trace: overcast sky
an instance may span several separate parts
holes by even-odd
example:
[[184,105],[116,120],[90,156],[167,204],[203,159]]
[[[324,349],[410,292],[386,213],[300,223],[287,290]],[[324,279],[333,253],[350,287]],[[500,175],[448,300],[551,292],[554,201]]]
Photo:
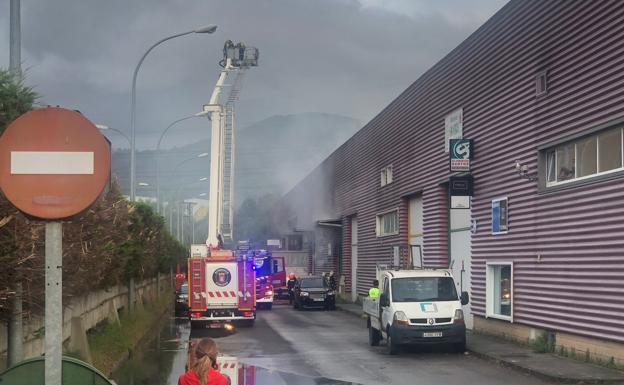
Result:
[[[94,122],[128,131],[130,116],[130,88],[133,69],[142,53],[160,38],[208,24],[218,24],[218,31],[212,35],[190,35],[170,41],[160,46],[149,55],[139,72],[137,98],[137,145],[142,148],[154,148],[159,134],[171,121],[199,111],[209,98],[220,69],[219,64],[224,40],[243,41],[260,49],[260,66],[248,72],[237,110],[239,128],[272,115],[306,112],[328,112],[353,117],[364,123],[369,120],[428,68],[456,46],[504,5],[504,0],[148,0],[22,0],[22,61],[29,83],[44,97],[41,102],[80,110]],[[169,145],[186,143],[209,137],[207,120],[194,119],[181,124],[166,141]],[[7,67],[9,62],[9,1],[0,1],[0,67]],[[112,136],[113,146],[126,147],[123,138]]]

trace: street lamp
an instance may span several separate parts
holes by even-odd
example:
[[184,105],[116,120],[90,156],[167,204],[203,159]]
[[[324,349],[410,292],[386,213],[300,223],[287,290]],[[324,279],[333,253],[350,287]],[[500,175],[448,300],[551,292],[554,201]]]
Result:
[[131,101],[131,133],[130,137],[131,149],[130,148],[131,156],[131,168],[130,172],[131,186],[130,184],[131,189],[130,193],[131,201],[135,201],[135,190],[136,176],[135,165],[136,132],[135,128],[136,116],[136,81],[139,69],[148,54],[157,46],[166,41],[179,37],[194,33],[206,33],[211,34],[215,32],[218,27],[215,25],[209,25],[200,28],[169,36],[158,41],[148,48],[148,50],[143,54],[134,70],[132,82]]
[[144,182],[140,182],[139,181],[138,186],[147,187],[145,186],[150,186],[149,183]]
[[103,131],[113,131],[119,134],[125,139],[127,140],[129,145],[131,146],[131,141],[129,137],[123,132],[122,131],[115,128],[110,127],[106,125],[98,124],[96,124],[96,128]]
[[163,138],[169,129],[178,123],[193,118],[206,116],[211,113],[208,111],[203,111],[193,115],[187,116],[176,120],[170,124],[164,129],[159,138],[157,143],[156,152],[156,188],[157,192],[156,197],[158,210],[156,211],[160,214],[160,188],[159,177],[160,171],[159,166],[160,146]]
[[207,177],[203,177],[198,180],[201,182],[206,181],[209,179]]

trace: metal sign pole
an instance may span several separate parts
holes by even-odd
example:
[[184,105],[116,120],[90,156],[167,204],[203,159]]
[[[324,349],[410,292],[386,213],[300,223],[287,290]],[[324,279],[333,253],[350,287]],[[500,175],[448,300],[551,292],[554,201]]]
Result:
[[57,221],[46,222],[45,233],[45,281],[46,285],[45,290],[45,385],[62,385],[62,334],[63,330],[62,326],[63,322],[62,299],[62,223]]

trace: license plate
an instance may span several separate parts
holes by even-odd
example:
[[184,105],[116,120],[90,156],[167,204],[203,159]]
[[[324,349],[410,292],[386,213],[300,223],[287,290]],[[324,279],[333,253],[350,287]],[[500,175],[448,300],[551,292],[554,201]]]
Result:
[[323,298],[313,298],[314,301],[322,301],[325,299]]
[[423,335],[424,338],[429,338],[442,337],[442,332],[424,332]]
[[209,324],[209,328],[221,328],[222,324],[218,322],[214,322]]

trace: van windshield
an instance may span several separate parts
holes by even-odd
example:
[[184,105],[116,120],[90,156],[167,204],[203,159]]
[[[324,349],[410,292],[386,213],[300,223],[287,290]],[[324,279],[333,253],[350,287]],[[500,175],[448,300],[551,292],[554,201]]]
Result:
[[456,301],[458,298],[453,279],[450,277],[409,277],[405,278],[396,278],[392,280],[392,302],[414,302],[437,301]]

